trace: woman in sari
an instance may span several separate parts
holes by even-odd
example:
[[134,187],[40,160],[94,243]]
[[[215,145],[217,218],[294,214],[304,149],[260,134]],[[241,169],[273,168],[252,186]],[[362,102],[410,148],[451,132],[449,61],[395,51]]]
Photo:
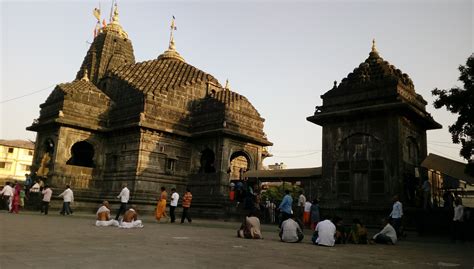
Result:
[[159,222],[162,217],[167,217],[166,212],[166,208],[167,194],[166,189],[165,187],[161,187],[161,194],[159,199],[158,200],[155,216],[158,222]]
[[21,202],[20,195],[22,189],[21,185],[17,182],[15,185],[13,193],[12,206],[11,213],[19,213],[20,206]]

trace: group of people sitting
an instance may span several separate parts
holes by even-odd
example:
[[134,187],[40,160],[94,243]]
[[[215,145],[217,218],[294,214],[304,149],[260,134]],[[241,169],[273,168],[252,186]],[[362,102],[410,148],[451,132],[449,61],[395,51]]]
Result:
[[[343,224],[341,218],[336,217],[332,219],[325,219],[317,223],[311,241],[315,244],[321,246],[333,246],[337,244],[347,243],[360,244],[376,243],[383,244],[395,244],[397,241],[397,235],[395,230],[390,223],[388,219],[383,219],[384,228],[369,240],[367,229],[358,219],[354,219],[352,225],[348,230]],[[299,220],[293,214],[290,217],[282,222],[279,234],[281,242],[295,243],[300,242],[304,239],[303,226]],[[254,239],[263,239],[259,218],[257,216],[256,211],[252,211],[245,218],[241,226],[237,232],[237,236],[241,238]]]
[[138,220],[138,215],[133,205],[127,210],[125,212],[121,221],[115,220],[110,217],[110,207],[108,201],[104,201],[102,205],[98,210],[96,214],[97,218],[95,225],[99,227],[106,226],[113,226],[121,228],[143,228],[142,220]]

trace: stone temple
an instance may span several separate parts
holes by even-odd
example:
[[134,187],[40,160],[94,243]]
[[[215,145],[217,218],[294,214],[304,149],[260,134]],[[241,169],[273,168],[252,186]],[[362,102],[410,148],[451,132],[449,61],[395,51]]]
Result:
[[172,29],[168,49],[155,59],[136,63],[132,43],[127,34],[119,23],[118,11],[116,7],[111,22],[99,30],[87,53],[74,81],[57,85],[44,103],[40,105],[40,115],[28,129],[37,132],[36,146],[32,170],[44,178],[55,188],[61,189],[70,184],[80,205],[86,207],[94,205],[104,199],[115,201],[115,197],[120,191],[122,183],[126,182],[131,190],[131,202],[143,207],[155,205],[160,186],[175,187],[182,194],[187,186],[193,191],[193,208],[197,211],[201,209],[218,215],[225,212],[229,181],[238,178],[242,171],[261,169],[262,161],[268,154],[265,147],[271,145],[263,130],[264,120],[247,98],[222,86],[216,78],[187,63],[176,50]]
[[[368,215],[369,209],[382,210],[387,214],[386,209],[393,195],[399,194],[405,204],[412,202],[416,186],[420,177],[417,169],[427,154],[427,145],[426,130],[437,129],[441,127],[425,109],[427,103],[415,90],[412,80],[404,73],[380,57],[374,42],[369,57],[337,85],[335,81],[333,88],[322,95],[323,105],[317,106],[314,114],[306,119],[323,127],[322,148],[322,175],[319,194],[326,208],[348,212],[355,216],[363,214]],[[363,213],[357,211],[362,209]]]

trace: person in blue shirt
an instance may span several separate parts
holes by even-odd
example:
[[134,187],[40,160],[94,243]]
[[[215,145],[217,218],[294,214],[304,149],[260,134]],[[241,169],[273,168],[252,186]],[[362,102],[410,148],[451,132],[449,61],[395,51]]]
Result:
[[285,195],[283,198],[283,199],[278,208],[279,208],[281,216],[280,220],[279,227],[281,227],[281,224],[286,220],[291,217],[292,213],[292,207],[293,199],[290,194],[290,192],[289,190],[285,190]]

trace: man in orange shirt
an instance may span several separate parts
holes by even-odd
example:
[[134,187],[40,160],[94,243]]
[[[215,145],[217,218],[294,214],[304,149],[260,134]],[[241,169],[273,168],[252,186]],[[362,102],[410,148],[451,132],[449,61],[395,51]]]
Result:
[[190,188],[187,188],[182,200],[183,213],[182,214],[181,220],[181,224],[184,223],[185,218],[187,219],[190,224],[192,221],[189,215],[189,209],[191,204],[192,198],[192,194],[189,189]]

